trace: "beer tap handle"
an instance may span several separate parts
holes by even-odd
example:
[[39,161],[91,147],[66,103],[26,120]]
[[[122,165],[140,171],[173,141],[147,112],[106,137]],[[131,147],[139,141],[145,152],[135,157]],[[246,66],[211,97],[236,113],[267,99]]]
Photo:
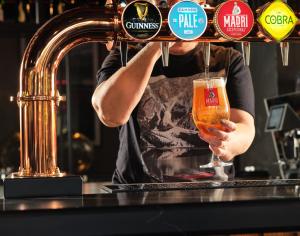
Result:
[[121,60],[122,66],[124,66],[125,67],[127,63],[128,46],[128,43],[126,42],[122,42],[121,40],[120,45]]
[[163,67],[168,67],[169,63],[169,42],[161,42],[161,47],[162,57],[162,61]]
[[247,66],[251,65],[250,64],[250,60],[251,52],[250,42],[242,42],[242,52],[244,61],[244,65]]
[[280,43],[281,53],[283,66],[288,66],[289,62],[289,43],[287,42],[282,42]]

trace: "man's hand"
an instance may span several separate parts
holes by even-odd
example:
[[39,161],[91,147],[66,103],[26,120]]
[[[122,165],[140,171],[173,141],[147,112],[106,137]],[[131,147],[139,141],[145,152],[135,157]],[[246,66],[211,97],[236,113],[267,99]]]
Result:
[[215,155],[219,156],[222,160],[226,161],[230,161],[236,156],[242,154],[247,151],[251,144],[254,138],[255,134],[254,117],[247,112],[236,108],[231,108],[230,113],[230,121],[226,120],[222,120],[220,129],[210,128],[199,133],[200,138],[207,142],[209,145],[209,147]]
[[233,143],[232,141],[237,138],[236,137],[236,131],[237,127],[236,123],[233,122],[228,120],[221,120],[221,125],[222,125],[220,129],[212,128],[208,128],[204,131],[200,131],[199,133],[199,137],[203,140],[208,143],[211,150],[215,155],[220,157],[220,159],[224,161],[231,161],[236,154],[233,151],[232,147]]

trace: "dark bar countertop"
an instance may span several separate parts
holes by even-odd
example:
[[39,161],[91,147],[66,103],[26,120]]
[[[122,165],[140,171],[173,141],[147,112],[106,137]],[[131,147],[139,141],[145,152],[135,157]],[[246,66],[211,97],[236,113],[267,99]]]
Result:
[[240,187],[172,190],[164,191],[122,191],[115,193],[109,193],[105,191],[102,183],[85,183],[83,190],[85,195],[76,197],[66,197],[15,199],[0,199],[0,229],[1,235],[73,235],[162,235],[188,235],[236,233],[300,231],[300,188],[298,184],[286,185],[271,185],[251,187]]

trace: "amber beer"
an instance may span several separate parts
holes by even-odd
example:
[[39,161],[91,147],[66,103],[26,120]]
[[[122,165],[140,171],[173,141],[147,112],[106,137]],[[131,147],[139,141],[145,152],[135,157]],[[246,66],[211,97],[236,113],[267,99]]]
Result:
[[226,91],[225,85],[226,83],[224,77],[213,77],[215,78],[202,79],[198,79],[193,81],[193,102],[192,113],[194,122],[197,128],[203,132],[207,132],[207,128],[213,127],[218,129],[222,129],[220,122],[221,119],[230,119],[230,107]]

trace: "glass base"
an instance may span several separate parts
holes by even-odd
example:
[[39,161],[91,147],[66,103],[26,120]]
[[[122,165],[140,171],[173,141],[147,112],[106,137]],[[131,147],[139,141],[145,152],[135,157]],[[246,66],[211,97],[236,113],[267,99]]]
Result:
[[204,165],[201,165],[198,167],[202,169],[209,168],[222,167],[231,166],[234,164],[231,162],[215,161],[213,161],[209,163]]

